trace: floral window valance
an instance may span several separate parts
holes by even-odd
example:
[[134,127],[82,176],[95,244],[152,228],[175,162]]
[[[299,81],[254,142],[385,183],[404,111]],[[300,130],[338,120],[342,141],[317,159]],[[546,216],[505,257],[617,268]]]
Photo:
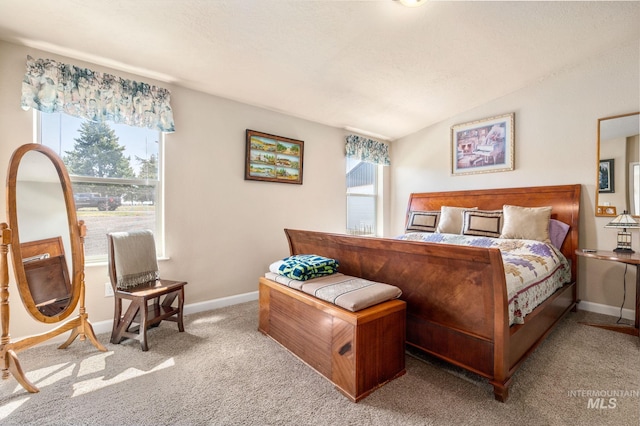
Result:
[[31,108],[48,113],[63,112],[72,116],[95,121],[110,121],[137,127],[154,129],[164,132],[175,132],[172,110],[170,106],[170,94],[169,90],[145,83],[128,80],[115,76],[47,59],[35,59],[27,56],[26,71],[22,85],[22,107],[25,111]]
[[389,148],[388,144],[359,136],[353,135],[349,135],[346,139],[346,153],[347,157],[356,158],[362,161],[377,164],[386,165],[390,165]]

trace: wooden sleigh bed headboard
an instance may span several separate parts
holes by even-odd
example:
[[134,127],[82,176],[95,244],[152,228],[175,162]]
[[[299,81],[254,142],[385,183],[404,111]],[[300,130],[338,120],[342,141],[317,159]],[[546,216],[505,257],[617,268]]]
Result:
[[407,209],[407,219],[410,211],[428,211],[439,210],[441,206],[474,207],[484,210],[501,210],[505,204],[525,207],[533,207],[552,206],[551,218],[564,222],[570,226],[567,236],[561,248],[563,255],[572,262],[572,279],[576,279],[576,256],[575,251],[578,247],[579,222],[580,184],[572,185],[548,186],[474,190],[420,193],[411,193]]
[[571,261],[572,279],[553,294],[524,318],[524,324],[509,325],[506,277],[501,252],[497,248],[470,247],[382,238],[361,237],[310,231],[285,229],[291,254],[314,254],[338,259],[341,273],[398,286],[403,292],[401,298],[407,302],[407,344],[487,378],[494,387],[495,399],[506,401],[512,376],[521,364],[546,337],[569,311],[574,310],[577,304],[576,265],[575,251],[578,247],[580,185],[563,185],[483,190],[416,193],[411,195],[407,211],[428,211],[439,210],[441,206],[472,207],[488,210],[502,209],[505,204],[526,207],[552,206],[551,217],[571,226],[560,251]]

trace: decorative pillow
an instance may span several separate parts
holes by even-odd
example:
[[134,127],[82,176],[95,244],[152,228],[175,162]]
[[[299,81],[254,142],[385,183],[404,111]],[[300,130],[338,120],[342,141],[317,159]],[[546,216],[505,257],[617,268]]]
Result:
[[405,232],[434,232],[436,231],[440,215],[440,211],[411,211],[410,213]]
[[539,207],[533,208],[508,205],[503,205],[504,221],[503,229],[500,238],[511,239],[524,239],[535,240],[545,242],[550,242],[549,235],[549,224],[552,207]]
[[503,214],[502,210],[465,210],[463,213],[463,228],[462,235],[483,236],[497,238],[501,235],[503,223]]
[[311,254],[306,255],[296,255],[288,257],[280,261],[275,262],[269,266],[270,271],[287,277],[293,279],[303,281],[314,278],[329,275],[336,273],[339,265],[337,260]]
[[558,220],[554,219],[550,219],[549,224],[549,234],[551,242],[556,248],[561,249],[563,243],[567,235],[570,228],[570,225]]
[[461,234],[462,230],[463,214],[464,210],[473,210],[478,208],[476,207],[472,208],[441,206],[441,212],[439,221],[437,227],[436,232],[440,233]]

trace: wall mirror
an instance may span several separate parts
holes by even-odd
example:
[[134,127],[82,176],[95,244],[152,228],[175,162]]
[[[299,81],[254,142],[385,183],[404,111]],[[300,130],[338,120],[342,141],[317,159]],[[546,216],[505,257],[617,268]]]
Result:
[[631,113],[598,119],[597,173],[596,192],[596,216],[615,216],[626,211],[635,216],[640,216],[640,112]]
[[[70,330],[70,337],[58,348],[65,349],[79,336],[81,341],[87,338],[101,351],[107,350],[97,341],[84,306],[84,236],[86,231],[83,222],[77,220],[71,184],[67,171],[61,159],[48,147],[38,144],[27,144],[16,149],[11,158],[7,178],[7,214],[9,225],[3,224],[0,245],[0,318],[2,325],[2,336],[0,340],[0,354],[5,361],[5,367],[29,392],[38,392],[37,388],[25,378],[15,352],[35,345]],[[48,332],[13,342],[9,338],[9,315],[7,254],[9,245],[18,292],[25,308],[35,320],[45,323],[58,323],[71,316],[79,305],[79,314]]]

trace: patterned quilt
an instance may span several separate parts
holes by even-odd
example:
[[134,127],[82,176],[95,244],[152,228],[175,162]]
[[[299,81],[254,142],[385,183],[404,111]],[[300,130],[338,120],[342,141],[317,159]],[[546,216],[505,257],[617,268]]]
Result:
[[396,239],[481,247],[496,248],[500,250],[504,265],[508,294],[510,324],[523,324],[525,316],[531,312],[548,297],[565,284],[570,282],[571,274],[569,262],[552,244],[531,240],[501,239],[495,238],[436,233],[415,232],[402,235]]

